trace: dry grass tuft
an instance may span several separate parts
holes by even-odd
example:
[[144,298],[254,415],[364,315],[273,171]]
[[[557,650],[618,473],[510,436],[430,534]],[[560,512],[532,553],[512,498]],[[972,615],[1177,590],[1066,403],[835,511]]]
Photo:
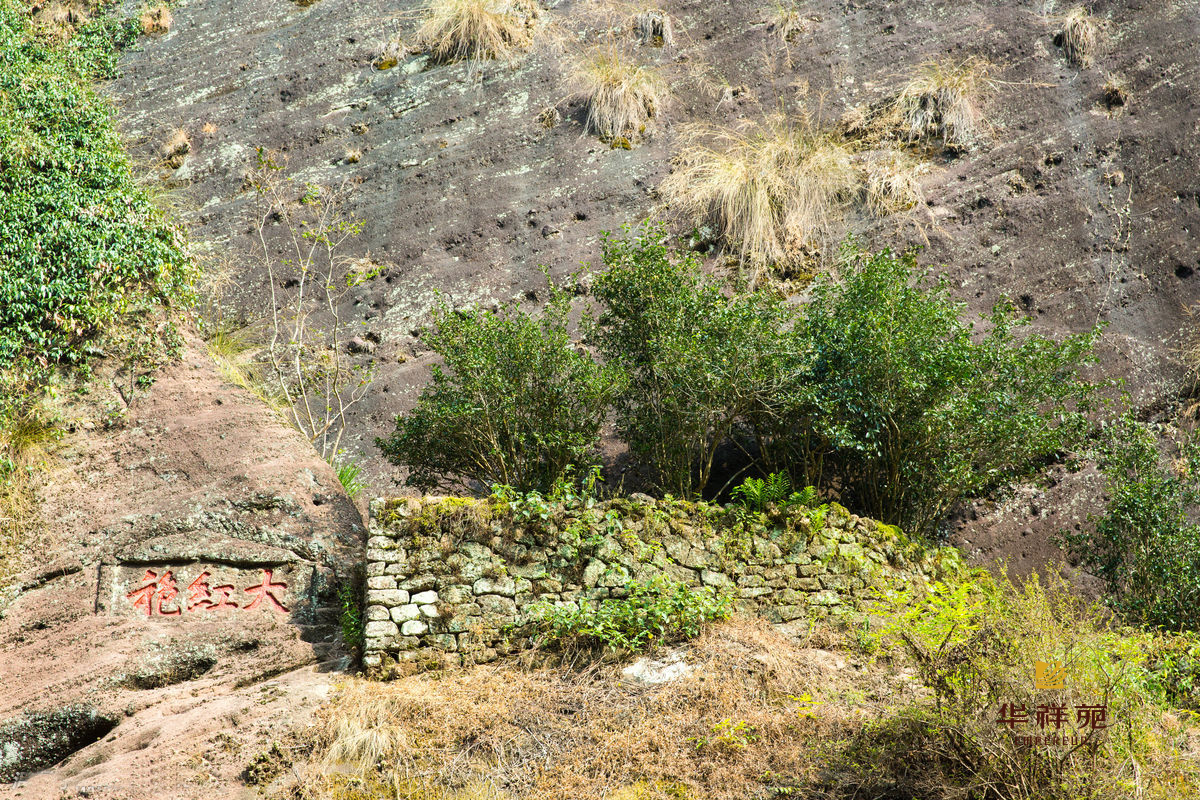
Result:
[[1056,34],[1055,43],[1062,48],[1065,56],[1070,63],[1076,66],[1085,67],[1091,64],[1099,41],[1099,26],[1083,5],[1073,8],[1061,17],[1061,30]]
[[798,35],[810,33],[812,29],[811,21],[802,15],[799,4],[793,0],[776,0],[770,25],[770,30],[772,30],[784,45],[792,43]]
[[435,59],[442,61],[498,59],[510,61],[532,46],[534,27],[540,15],[540,7],[532,0],[431,0],[426,10],[426,18],[416,35],[416,39]]
[[186,130],[180,128],[173,132],[171,136],[164,142],[160,149],[160,153],[164,164],[172,169],[177,169],[181,167],[191,150],[191,140]]
[[672,47],[674,43],[674,35],[672,18],[664,11],[660,9],[647,9],[634,13],[632,23],[633,29],[641,44],[665,47]]
[[629,141],[635,141],[645,135],[651,122],[660,115],[667,99],[667,89],[664,82],[652,68],[635,62],[614,48],[603,48],[578,62],[573,70],[572,81],[588,105],[587,125],[604,140],[612,141],[623,138]]
[[94,15],[97,4],[94,0],[52,0],[51,2],[31,4],[32,20],[39,35],[52,42],[63,42],[71,38],[77,30]]
[[1131,98],[1129,84],[1126,78],[1120,74],[1108,73],[1103,88],[1103,103],[1110,112],[1116,111],[1127,105]]
[[988,64],[980,59],[969,58],[959,63],[930,61],[920,67],[917,75],[904,86],[894,102],[892,111],[898,118],[899,127],[910,141],[929,138],[941,138],[946,148],[967,149],[983,134],[983,121],[980,109],[981,97],[987,86]]
[[173,18],[169,8],[165,3],[160,3],[145,10],[139,17],[140,26],[145,35],[162,35],[168,33],[173,22]]
[[806,248],[825,245],[844,208],[857,194],[857,178],[848,148],[838,138],[817,129],[808,117],[796,122],[775,118],[747,134],[697,127],[686,133],[686,145],[675,161],[676,168],[661,187],[669,203],[686,213],[714,222],[728,244],[740,251],[743,260],[754,264],[791,262]]
[[864,170],[865,195],[868,208],[875,214],[881,216],[909,211],[924,203],[924,195],[918,179],[926,166],[900,150],[890,149],[871,154],[866,158]]

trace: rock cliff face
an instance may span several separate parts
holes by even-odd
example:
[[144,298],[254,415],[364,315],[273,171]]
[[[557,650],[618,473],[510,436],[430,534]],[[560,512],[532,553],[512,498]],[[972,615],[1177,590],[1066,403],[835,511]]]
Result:
[[33,568],[15,580],[0,616],[0,783],[29,777],[5,795],[24,798],[200,796],[201,786],[218,787],[217,796],[234,797],[243,788],[239,773],[255,756],[302,724],[327,691],[329,669],[349,663],[339,645],[334,584],[350,576],[364,535],[360,516],[333,473],[297,432],[269,414],[256,398],[223,382],[206,353],[189,342],[180,361],[161,370],[153,386],[124,399],[100,369],[91,393],[65,409],[70,427],[40,494],[44,531],[29,557]]
[[553,504],[526,522],[507,502],[429,497],[373,503],[366,559],[365,664],[372,673],[387,675],[432,664],[487,662],[522,647],[535,631],[527,626],[539,606],[626,597],[631,580],[642,583],[658,575],[695,587],[710,587],[728,597],[737,611],[778,622],[857,614],[859,600],[889,586],[911,584],[960,565],[955,549],[925,549],[907,540],[897,529],[849,514],[844,508],[772,510],[766,515],[685,502],[615,500],[580,509]]
[[[626,20],[605,5],[564,0],[548,4],[543,43],[516,65],[436,65],[416,53],[386,71],[371,66],[382,44],[397,34],[410,42],[418,20],[418,2],[330,0],[307,4],[262,0],[195,0],[177,11],[173,30],[123,57],[123,75],[109,86],[136,151],[154,162],[175,129],[186,129],[193,145],[177,169],[160,168],[198,238],[228,255],[237,272],[232,304],[251,320],[264,313],[265,270],[252,254],[255,230],[246,213],[255,196],[243,180],[258,147],[281,149],[294,181],[352,188],[348,211],[366,222],[349,255],[367,259],[382,271],[348,295],[342,312],[379,342],[356,357],[380,366],[373,392],[355,411],[347,447],[362,460],[377,492],[389,492],[397,473],[370,444],[412,403],[432,360],[417,339],[437,289],[455,303],[537,298],[543,263],[558,277],[598,258],[598,233],[664,210],[656,195],[685,124],[697,121],[732,127],[783,110],[807,109],[832,125],[845,110],[889,98],[927,59],[979,57],[991,63],[990,87],[982,107],[990,134],[964,154],[934,153],[922,182],[928,205],[906,221],[851,214],[845,223],[871,247],[917,245],[975,311],[1008,295],[1046,332],[1078,331],[1107,322],[1098,373],[1124,378],[1138,406],[1154,410],[1186,389],[1178,350],[1193,325],[1184,311],[1197,299],[1200,152],[1194,64],[1200,61],[1200,21],[1192,4],[1096,2],[1089,7],[1101,26],[1100,47],[1086,68],[1069,63],[1054,39],[1064,8],[989,0],[948,3],[820,0],[799,5],[792,35],[782,38],[771,5],[672,0],[661,5],[673,20],[673,48],[638,47],[637,58],[658,69],[671,86],[672,104],[648,141],[627,150],[609,148],[583,129],[584,111],[569,89],[570,63]],[[1001,506],[982,504],[959,524],[958,541],[981,557],[1008,556],[1017,571],[1029,571],[1056,554],[1047,533],[1083,522],[1094,501],[1094,487],[1077,476],[1059,475],[1050,500],[1032,487]],[[1119,103],[1104,88],[1109,76],[1122,76],[1128,92]],[[542,111],[557,108],[561,123],[547,129]]]

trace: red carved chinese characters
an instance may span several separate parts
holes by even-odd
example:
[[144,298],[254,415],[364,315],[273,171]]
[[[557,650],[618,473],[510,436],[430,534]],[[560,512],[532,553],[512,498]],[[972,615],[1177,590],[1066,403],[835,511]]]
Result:
[[186,602],[181,598],[172,570],[167,570],[160,575],[153,570],[147,569],[141,586],[125,594],[135,608],[149,615],[176,616],[185,612],[206,612],[230,610],[248,610],[260,606],[282,613],[290,612],[283,602],[287,588],[286,582],[274,581],[272,569],[262,569],[262,582],[242,590],[253,598],[241,606],[233,598],[238,589],[232,584],[210,585],[211,573],[205,569],[186,588]]
[[274,594],[274,590],[285,591],[287,586],[282,583],[272,583],[272,570],[263,569],[263,583],[246,589],[245,592],[254,595],[254,599],[244,608],[252,609],[265,599],[279,611],[284,612],[289,611]]
[[156,613],[165,616],[181,615],[182,611],[178,606],[172,609],[164,609],[164,604],[172,603],[178,595],[175,582],[172,575],[172,571],[168,570],[160,576],[152,570],[147,569],[142,581],[142,586],[128,593],[126,597],[131,600],[134,607],[144,609],[149,617]]

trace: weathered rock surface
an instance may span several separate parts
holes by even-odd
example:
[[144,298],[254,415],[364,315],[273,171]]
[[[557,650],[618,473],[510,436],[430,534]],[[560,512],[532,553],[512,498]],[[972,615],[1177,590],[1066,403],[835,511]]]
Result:
[[40,496],[45,527],[37,546],[39,566],[16,582],[0,615],[0,750],[0,780],[25,779],[3,795],[24,798],[96,797],[239,797],[248,791],[238,776],[254,756],[302,725],[328,690],[332,667],[346,664],[336,624],[335,581],[350,574],[364,535],[359,512],[341,490],[336,476],[297,432],[276,419],[253,396],[222,381],[204,351],[190,342],[180,362],[160,370],[152,387],[138,392],[128,408],[100,375],[91,396],[66,408],[67,425],[77,430],[61,443]]
[[[367,224],[349,255],[374,258],[384,270],[348,296],[343,313],[384,344],[359,356],[380,366],[375,391],[356,411],[347,444],[362,460],[378,494],[398,475],[371,445],[412,402],[432,360],[416,339],[438,289],[454,304],[535,297],[543,283],[539,263],[559,277],[598,256],[598,233],[649,214],[684,122],[731,125],[803,103],[832,122],[847,108],[886,99],[926,59],[980,57],[991,61],[994,84],[982,107],[992,135],[959,157],[934,154],[933,169],[923,180],[929,211],[915,214],[924,231],[904,220],[850,219],[869,246],[921,244],[959,297],[981,312],[1003,295],[1012,298],[1043,332],[1081,331],[1106,321],[1100,369],[1125,380],[1137,403],[1149,409],[1184,388],[1177,347],[1193,325],[1184,310],[1200,297],[1197,88],[1192,67],[1200,58],[1197,16],[1187,3],[1128,4],[1103,0],[1088,6],[1105,27],[1094,65],[1081,69],[1067,63],[1054,41],[1057,19],[1040,6],[991,0],[949,3],[821,0],[804,4],[802,29],[785,45],[771,22],[770,5],[679,0],[662,4],[673,20],[675,48],[641,47],[639,56],[662,71],[675,95],[666,122],[633,150],[610,149],[582,130],[583,111],[567,90],[568,61],[614,19],[588,18],[588,4],[571,0],[551,3],[546,15],[570,43],[561,53],[543,47],[517,65],[434,65],[418,53],[383,71],[371,67],[383,43],[397,33],[411,43],[419,3],[347,0],[302,4],[264,0],[195,0],[176,10],[173,30],[123,57],[124,75],[108,87],[137,151],[156,161],[159,145],[181,126],[194,142],[181,168],[164,172],[200,239],[226,251],[237,268],[235,305],[250,317],[263,311],[265,271],[249,253],[253,232],[245,213],[253,195],[242,180],[258,146],[285,150],[295,181],[354,186],[349,210]],[[1096,498],[1086,482],[1065,474],[1048,515],[1020,505],[982,506],[958,523],[960,542],[981,558],[1009,557],[1017,572],[1026,572],[1058,554],[1047,534],[1085,519]],[[1124,75],[1131,95],[1121,107],[1106,106],[1104,84],[1108,74]]]

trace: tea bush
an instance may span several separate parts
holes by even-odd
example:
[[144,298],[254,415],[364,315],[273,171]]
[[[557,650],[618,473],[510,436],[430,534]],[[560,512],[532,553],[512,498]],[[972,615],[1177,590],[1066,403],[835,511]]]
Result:
[[[1144,424],[1125,416],[1104,431],[1094,451],[1105,480],[1106,505],[1103,512],[1092,520],[1094,526],[1064,537],[1069,547],[1106,583],[1112,605],[1131,620],[1171,630],[1200,629],[1200,525],[1195,521],[1200,508],[1200,434],[1176,434],[1160,426]],[[1170,454],[1160,451],[1160,442],[1176,440],[1176,451]]]
[[119,137],[112,125],[110,107],[91,88],[87,79],[112,72],[114,48],[128,37],[119,24],[101,21],[88,24],[74,41],[56,47],[35,37],[22,3],[0,0],[0,374],[4,375],[0,418],[42,386],[54,367],[82,363],[86,357],[85,341],[129,308],[147,298],[171,304],[189,297],[190,268],[179,236],[134,180]]
[[660,574],[644,582],[629,581],[625,586],[627,597],[600,600],[594,604],[584,599],[558,606],[547,604],[536,606],[532,612],[532,624],[542,630],[542,641],[551,645],[606,649],[619,652],[637,652],[657,644],[693,638],[698,635],[705,623],[729,618],[731,609],[730,600],[710,587],[694,588]]
[[652,227],[639,234],[605,238],[603,252],[607,271],[596,279],[592,292],[603,305],[589,335],[608,363],[619,365],[628,376],[627,389],[616,398],[617,429],[634,454],[648,467],[659,490],[682,496],[697,495],[706,488],[718,448],[730,438],[739,423],[767,403],[801,368],[784,333],[792,313],[774,296],[764,291],[725,292],[720,282],[703,274],[695,254],[671,252],[664,227]]
[[595,462],[600,429],[619,384],[619,373],[611,367],[603,367],[573,344],[567,330],[570,296],[563,290],[552,286],[550,302],[539,320],[511,305],[496,312],[479,309],[454,311],[443,304],[435,313],[435,330],[425,340],[444,360],[444,366],[434,367],[432,380],[422,392],[414,409],[396,421],[396,430],[389,438],[376,440],[386,456],[395,463],[411,467],[407,483],[425,491],[466,479],[485,486],[500,484],[521,492],[549,492],[568,466],[584,467]]

